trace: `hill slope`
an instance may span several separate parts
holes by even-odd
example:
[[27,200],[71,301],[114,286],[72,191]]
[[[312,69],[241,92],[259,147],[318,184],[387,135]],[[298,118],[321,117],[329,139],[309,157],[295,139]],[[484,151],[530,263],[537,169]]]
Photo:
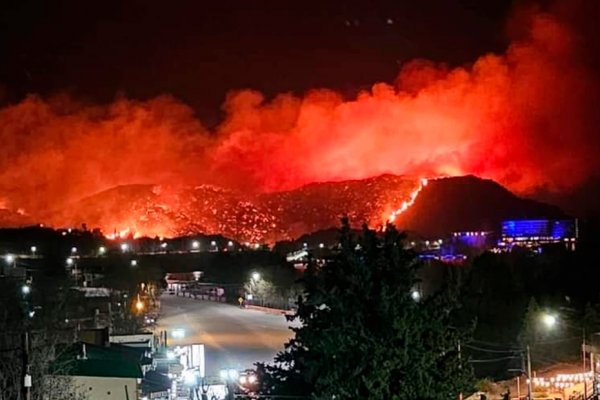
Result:
[[[80,226],[83,222],[89,227],[99,227],[107,234],[128,230],[151,236],[173,236],[197,233],[222,234],[242,242],[272,242],[299,237],[303,234],[338,226],[340,217],[347,215],[356,228],[366,222],[372,227],[381,226],[395,209],[408,200],[419,185],[419,180],[390,175],[383,176],[362,180],[311,184],[291,191],[249,195],[209,185],[194,187],[180,187],[144,185],[120,186],[81,200],[62,210],[49,211],[46,215],[31,218],[57,226]],[[560,217],[564,215],[558,208],[530,200],[519,198],[495,182],[469,176],[432,180],[420,193],[413,205],[395,219],[399,228],[435,236],[459,230],[494,229],[505,218]]]

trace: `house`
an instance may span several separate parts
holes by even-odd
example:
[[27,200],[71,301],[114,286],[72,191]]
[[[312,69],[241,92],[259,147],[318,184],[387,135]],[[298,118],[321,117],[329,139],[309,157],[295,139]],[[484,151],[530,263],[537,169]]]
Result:
[[108,400],[119,399],[138,400],[141,395],[141,384],[145,371],[150,369],[152,362],[146,355],[143,349],[137,349],[119,345],[99,346],[82,343],[76,343],[60,352],[52,364],[51,370],[58,379],[67,377],[73,393],[84,395],[88,400]]
[[90,359],[83,356],[77,359],[71,360],[62,359],[53,366],[55,376],[61,378],[68,377],[68,383],[71,387],[71,392],[79,394],[90,400],[121,400],[125,399],[136,400],[140,398],[140,392],[142,377],[141,367],[134,362],[128,362],[105,359]]

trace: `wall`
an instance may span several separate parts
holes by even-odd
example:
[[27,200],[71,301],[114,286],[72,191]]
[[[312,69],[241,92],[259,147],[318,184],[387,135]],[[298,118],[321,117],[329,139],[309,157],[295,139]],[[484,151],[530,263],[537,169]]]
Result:
[[73,387],[81,394],[87,396],[86,400],[138,400],[138,386],[136,378],[93,377],[83,376],[72,376],[71,378]]

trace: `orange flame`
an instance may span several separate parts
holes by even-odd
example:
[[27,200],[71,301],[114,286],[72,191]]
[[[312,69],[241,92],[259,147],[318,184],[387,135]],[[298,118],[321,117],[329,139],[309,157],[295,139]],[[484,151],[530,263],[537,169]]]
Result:
[[423,189],[428,183],[428,179],[422,178],[419,182],[418,186],[412,193],[411,191],[410,197],[408,201],[404,201],[400,207],[391,213],[387,221],[388,223],[392,223],[396,220],[397,216],[403,213],[410,207],[414,204],[418,196]]

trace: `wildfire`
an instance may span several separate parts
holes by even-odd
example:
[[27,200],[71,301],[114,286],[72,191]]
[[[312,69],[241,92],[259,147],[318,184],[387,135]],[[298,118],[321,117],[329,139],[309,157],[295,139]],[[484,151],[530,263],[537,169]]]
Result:
[[[569,189],[596,176],[600,168],[600,141],[596,135],[598,82],[579,44],[577,27],[559,15],[532,14],[523,35],[502,54],[486,54],[466,66],[454,68],[423,61],[405,62],[393,84],[380,82],[351,98],[328,89],[308,90],[303,97],[287,93],[268,98],[253,90],[233,91],[226,96],[224,120],[210,132],[187,105],[168,95],[143,101],[121,97],[106,106],[89,105],[67,97],[44,99],[34,94],[17,103],[0,107],[0,141],[3,145],[0,161],[0,227],[42,223],[58,227],[85,225],[102,228],[112,240],[138,234],[164,237],[202,232],[217,233],[252,243],[290,238],[338,224],[340,215],[348,215],[353,222],[397,222],[397,217],[412,206],[428,180],[406,183],[381,180],[376,191],[367,180],[384,175],[434,177],[469,174],[492,179],[521,194],[541,189]],[[330,193],[331,182],[347,182]],[[170,190],[168,186],[190,188],[195,190]],[[366,181],[357,186],[353,181]]]
[[114,240],[119,239],[130,237],[130,236],[136,239],[142,236],[141,233],[136,230],[129,227],[126,228],[118,231],[115,230],[113,233],[105,235],[106,238],[110,240]]
[[392,212],[389,217],[387,222],[392,223],[396,220],[397,216],[401,214],[414,204],[418,196],[423,189],[428,183],[428,179],[422,178],[419,182],[418,186],[415,190],[411,192],[409,200],[403,202],[401,207]]
[[113,233],[105,235],[106,238],[110,240],[113,240],[127,237],[130,233],[131,232],[130,228],[125,228],[125,229],[118,231],[116,231]]

